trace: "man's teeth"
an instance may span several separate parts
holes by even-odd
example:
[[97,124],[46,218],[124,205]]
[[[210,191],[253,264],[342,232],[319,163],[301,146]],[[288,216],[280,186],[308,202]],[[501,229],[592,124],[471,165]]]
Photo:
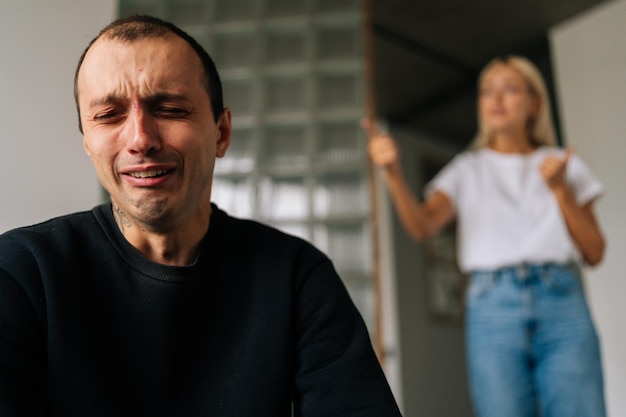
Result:
[[147,178],[160,176],[165,174],[168,172],[165,170],[150,170],[152,171],[148,171],[132,172],[128,174],[136,178]]

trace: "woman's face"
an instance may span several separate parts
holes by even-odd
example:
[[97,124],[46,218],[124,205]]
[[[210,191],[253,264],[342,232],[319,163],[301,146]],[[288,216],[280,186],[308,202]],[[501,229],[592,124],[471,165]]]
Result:
[[536,114],[539,107],[539,100],[530,90],[527,82],[523,76],[511,66],[503,63],[495,65],[485,73],[479,85],[478,104],[480,121],[484,129],[491,134],[514,134],[527,133],[528,121],[530,117]]

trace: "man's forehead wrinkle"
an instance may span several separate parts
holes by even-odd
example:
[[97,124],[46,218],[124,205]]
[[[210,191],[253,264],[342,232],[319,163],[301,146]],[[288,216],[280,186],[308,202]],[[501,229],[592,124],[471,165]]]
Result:
[[[164,36],[157,37],[153,36],[128,41],[103,36],[94,46],[86,58],[80,76],[80,87],[90,77],[84,78],[89,74],[106,70],[109,77],[94,84],[90,81],[92,95],[87,105],[92,109],[109,105],[127,103],[136,100],[149,104],[172,99],[179,102],[190,100],[190,93],[189,79],[197,79],[197,87],[206,92],[206,76],[201,60],[185,42],[170,32],[164,32]],[[187,71],[180,73],[181,67],[171,65],[172,60],[184,60],[188,62]],[[109,73],[111,67],[120,70],[115,74]],[[193,72],[188,71],[195,67]]]

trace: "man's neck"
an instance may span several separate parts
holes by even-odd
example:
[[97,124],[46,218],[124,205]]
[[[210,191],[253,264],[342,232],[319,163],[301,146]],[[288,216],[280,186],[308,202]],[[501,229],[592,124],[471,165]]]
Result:
[[[144,234],[139,238],[128,241],[147,258],[157,263],[175,266],[183,266],[193,264],[195,261],[202,237],[200,236],[190,240],[188,237],[179,239],[177,236],[167,235]],[[195,242],[190,245],[190,241]]]
[[194,218],[189,219],[183,224],[165,229],[157,230],[119,215],[119,213],[115,213],[115,220],[126,240],[144,256],[154,262],[167,265],[178,266],[190,265],[195,262],[200,244],[208,230],[211,210],[207,213],[200,213]]

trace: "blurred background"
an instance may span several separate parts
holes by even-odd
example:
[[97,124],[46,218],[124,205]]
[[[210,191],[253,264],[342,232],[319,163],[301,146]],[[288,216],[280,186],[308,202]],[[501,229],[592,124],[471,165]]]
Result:
[[378,174],[370,169],[365,149],[368,140],[358,125],[362,117],[374,117],[397,137],[403,150],[403,166],[415,191],[472,139],[476,128],[475,84],[479,69],[494,56],[515,53],[527,56],[541,68],[552,95],[560,143],[573,146],[605,184],[607,191],[596,207],[608,241],[607,257],[600,267],[585,272],[590,302],[602,343],[608,409],[611,417],[626,416],[626,308],[620,297],[626,290],[623,274],[626,243],[622,217],[626,204],[621,182],[626,172],[620,157],[625,154],[626,40],[626,0],[523,0],[504,2],[493,0],[191,0],[4,0],[0,5],[0,174],[0,232],[70,212],[89,209],[105,199],[82,147],[72,95],[73,72],[79,56],[91,38],[113,18],[136,13],[151,14],[173,21],[198,39],[213,56],[223,78],[225,102],[233,111],[234,138],[227,156],[217,163],[213,201],[233,215],[256,218],[311,241],[331,256],[363,316],[405,416],[472,416],[466,384],[462,321],[463,278],[454,264],[454,234],[452,229],[427,244],[415,244],[404,233],[395,216]]

